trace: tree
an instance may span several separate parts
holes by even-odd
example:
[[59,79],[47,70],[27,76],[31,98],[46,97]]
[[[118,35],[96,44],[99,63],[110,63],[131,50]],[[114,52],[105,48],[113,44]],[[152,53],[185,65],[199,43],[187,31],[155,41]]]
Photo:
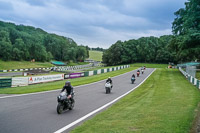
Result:
[[12,52],[12,47],[9,37],[9,33],[6,31],[0,31],[0,58],[2,58],[4,60],[11,60],[12,55],[11,50]]
[[175,13],[176,17],[173,23],[172,29],[174,34],[176,36],[173,40],[170,47],[172,48],[172,47],[176,48],[175,51],[177,55],[176,56],[177,61],[189,61],[199,59],[200,47],[200,7],[200,1],[198,0],[189,0],[189,1],[185,3],[185,7],[184,9],[180,9],[176,12]]

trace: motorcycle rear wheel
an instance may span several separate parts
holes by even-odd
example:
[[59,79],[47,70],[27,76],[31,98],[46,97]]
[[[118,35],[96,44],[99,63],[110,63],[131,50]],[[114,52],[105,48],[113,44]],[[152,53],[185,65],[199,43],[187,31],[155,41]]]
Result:
[[107,87],[106,90],[106,94],[110,93],[109,92]]

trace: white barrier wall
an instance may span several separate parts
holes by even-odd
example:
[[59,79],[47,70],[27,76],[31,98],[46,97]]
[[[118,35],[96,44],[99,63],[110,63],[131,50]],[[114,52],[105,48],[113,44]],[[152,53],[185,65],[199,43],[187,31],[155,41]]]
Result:
[[28,77],[13,77],[12,80],[12,87],[24,86],[28,86]]
[[101,69],[99,69],[98,71],[97,69],[97,74],[101,74]]
[[197,79],[193,77],[183,70],[182,71],[181,67],[179,67],[180,72],[189,80],[189,82],[196,86],[199,90],[200,88],[200,80]]
[[93,75],[93,71],[89,71],[89,76],[92,76]]
[[[50,75],[40,76],[24,77],[13,77],[12,80],[12,87],[22,86],[26,86],[30,84],[34,84],[38,83],[49,82],[59,80],[64,80],[64,74],[59,74],[55,75]],[[106,70],[112,71],[112,68],[105,68],[103,73],[107,73],[108,71]],[[90,76],[94,75],[94,71],[89,71],[88,74],[88,76]],[[129,65],[125,65],[121,67],[121,69],[123,68],[127,68],[131,66]],[[97,69],[97,74],[101,74],[101,69],[99,69],[98,71]],[[69,78],[69,75],[65,75],[65,78]],[[119,65],[118,70],[120,70],[120,66]],[[116,67],[114,67],[114,72],[116,69]],[[84,74],[83,72],[81,76],[84,76]],[[197,82],[195,79],[195,83]],[[185,74],[184,70],[183,73]]]

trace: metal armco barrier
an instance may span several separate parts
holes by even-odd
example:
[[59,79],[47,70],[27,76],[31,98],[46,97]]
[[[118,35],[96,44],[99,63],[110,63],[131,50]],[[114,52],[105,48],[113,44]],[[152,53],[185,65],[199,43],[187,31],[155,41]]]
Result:
[[0,79],[0,88],[6,88],[11,87],[12,81],[12,79],[10,78],[2,78],[4,79]]
[[194,85],[199,89],[200,89],[200,80],[197,79],[193,77],[183,70],[182,71],[181,67],[179,67],[180,72],[185,76],[188,81]]

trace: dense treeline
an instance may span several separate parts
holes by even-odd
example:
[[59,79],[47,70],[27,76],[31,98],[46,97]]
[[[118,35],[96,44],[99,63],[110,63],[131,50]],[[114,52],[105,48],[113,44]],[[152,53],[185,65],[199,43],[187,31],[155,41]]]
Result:
[[199,59],[200,61],[200,0],[189,0],[189,1],[185,3],[185,8],[182,8],[178,10],[178,11],[174,13],[176,16],[172,26],[172,30],[175,36],[174,37],[170,45],[170,48],[175,50],[172,52],[177,55],[176,58],[176,60],[183,61],[189,61]]
[[112,45],[109,49],[104,52],[103,57],[103,62],[109,65],[115,65],[125,63],[143,62],[158,63],[164,63],[173,62],[175,63],[196,60],[200,59],[200,0],[190,0],[185,3],[186,8],[182,9],[182,8],[175,12],[176,17],[172,25],[172,30],[174,35],[166,35],[159,38],[155,37],[143,37],[136,40],[131,40],[123,42],[119,41]]
[[102,51],[102,53],[105,49],[98,47],[96,48],[90,48],[90,50]]
[[174,61],[173,54],[170,53],[167,49],[167,44],[171,41],[172,37],[172,35],[166,35],[159,38],[155,37],[144,37],[140,38],[137,40],[131,40],[123,42],[119,41],[118,41],[114,44],[107,50],[103,53],[103,62],[108,64],[109,65],[114,65],[127,63],[142,62],[162,63],[168,63],[168,61]]
[[78,61],[83,60],[89,56],[88,52],[89,48],[84,46],[79,46],[70,38],[68,38],[54,34],[50,34],[46,32],[41,29],[32,27],[31,26],[17,25],[11,23],[7,23],[0,21],[0,59],[7,60],[29,60],[34,59],[37,61],[48,61],[54,59],[54,60],[67,61],[73,60],[74,61]]

